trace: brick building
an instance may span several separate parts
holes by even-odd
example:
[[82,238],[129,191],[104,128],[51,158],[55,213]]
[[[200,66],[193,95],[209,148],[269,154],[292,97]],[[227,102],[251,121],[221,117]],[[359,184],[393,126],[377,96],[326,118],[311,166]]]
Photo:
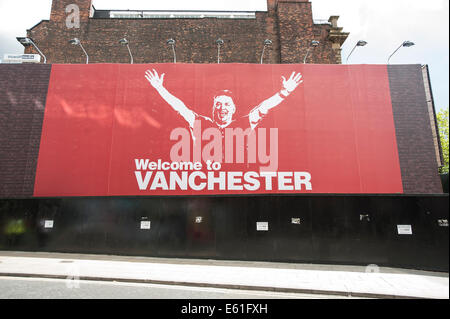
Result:
[[[130,63],[127,49],[119,44],[120,39],[127,38],[136,63],[164,63],[173,61],[172,51],[166,42],[171,38],[176,40],[177,61],[184,63],[217,63],[217,38],[224,39],[220,60],[225,63],[260,63],[264,40],[273,40],[265,55],[264,63],[302,63],[312,40],[320,41],[320,45],[312,50],[307,63],[341,64],[341,46],[349,35],[338,28],[336,15],[322,23],[313,20],[311,2],[304,0],[268,0],[268,12],[176,12],[95,10],[90,0],[54,0],[50,20],[41,22],[27,32],[47,58],[48,64],[0,64],[0,217],[0,250],[109,254],[161,257],[369,265],[422,269],[448,272],[448,195],[444,195],[437,170],[440,157],[428,68],[418,65],[365,66],[305,65],[304,70],[330,70],[326,75],[344,72],[346,81],[322,85],[325,77],[316,72],[317,83],[303,101],[312,104],[324,97],[330,100],[318,104],[326,107],[319,113],[315,126],[320,129],[339,120],[336,116],[324,115],[333,108],[346,115],[353,125],[341,126],[327,135],[327,130],[315,130],[324,138],[344,132],[356,144],[347,148],[355,151],[358,137],[361,144],[371,145],[370,150],[346,157],[338,147],[332,153],[327,149],[314,158],[340,174],[342,182],[355,167],[369,177],[378,177],[374,168],[385,165],[385,160],[376,161],[360,170],[362,164],[382,153],[371,130],[384,132],[386,138],[396,139],[399,165],[396,171],[404,192],[345,194],[337,183],[332,187],[340,193],[310,194],[262,194],[241,192],[237,195],[183,196],[119,195],[109,192],[111,176],[96,179],[64,161],[55,145],[67,146],[76,161],[85,162],[90,171],[105,167],[112,173],[113,131],[105,128],[122,126],[132,135],[116,134],[115,158],[122,154],[126,144],[140,145],[126,136],[140,136],[135,126],[125,127],[122,120],[151,119],[144,136],[156,141],[156,152],[164,139],[156,140],[155,120],[177,121],[166,108],[132,112],[150,100],[140,89],[145,82],[143,76],[146,65],[53,65],[82,63],[86,61],[80,47],[69,44],[70,39],[79,38],[90,57],[90,63]],[[121,91],[108,90],[109,74],[97,71],[107,69],[113,70],[142,69],[139,79],[126,77],[123,88],[134,87],[127,95],[148,98],[125,104],[105,102],[106,97],[127,96]],[[36,193],[37,172],[43,141],[47,141],[47,159],[57,158],[57,166],[48,165],[53,171],[47,184],[59,191],[50,196]],[[373,106],[379,95],[387,92],[392,103],[392,118],[377,117],[387,111]],[[78,177],[83,193],[67,193],[66,184],[75,184],[61,179],[68,175]],[[66,23],[71,16],[74,2],[80,10],[80,26],[69,28]],[[307,122],[299,110],[287,122],[293,130]],[[286,158],[297,158],[292,150],[308,139],[297,139],[294,144],[284,143]],[[226,65],[168,65],[160,67],[227,69]],[[335,97],[347,91],[346,112],[335,105]],[[335,169],[334,162],[348,163],[350,158],[358,159],[357,164],[342,170]],[[58,128],[53,135],[44,132],[44,123],[46,118]],[[93,149],[110,149],[105,157],[92,157]],[[378,91],[372,87],[378,78],[384,79],[384,88]],[[410,226],[411,235],[400,235],[399,226]],[[2,231],[11,225],[22,225],[17,233]],[[93,75],[103,75],[103,81],[84,82]],[[251,69],[286,68],[290,66],[256,66]],[[85,83],[73,85],[64,74]],[[124,175],[117,175],[116,184],[125,184]],[[86,190],[101,191],[106,184],[108,192],[93,194]],[[25,53],[38,53],[30,46],[26,46]],[[373,76],[375,70],[382,70],[384,77]],[[79,142],[84,135],[95,138],[84,138],[85,144]],[[133,105],[130,111],[119,106]],[[356,134],[364,126],[366,134]],[[332,88],[335,95],[323,93]],[[152,227],[143,229],[142,222]],[[76,123],[68,128],[64,123]],[[321,168],[320,174],[329,180]]]
[[[161,63],[174,61],[171,48],[167,46],[166,41],[171,38],[176,39],[177,62],[192,63],[217,63],[217,47],[216,40],[220,38],[225,41],[221,49],[221,62],[226,63],[259,63],[264,41],[268,38],[274,43],[267,48],[264,62],[273,64],[286,63],[302,63],[312,40],[320,41],[320,45],[312,50],[307,63],[341,64],[341,47],[348,36],[337,24],[338,16],[333,16],[327,21],[313,21],[312,4],[307,0],[268,0],[268,12],[216,12],[132,11],[96,10],[92,5],[92,0],[60,0],[53,1],[50,20],[43,20],[27,32],[47,57],[49,63],[84,63],[85,59],[80,47],[74,47],[67,42],[76,37],[80,39],[90,58],[90,63],[130,63],[126,47],[119,46],[118,41],[124,37],[128,40],[136,63]],[[73,22],[70,4],[78,4],[80,21],[79,27],[67,27],[66,21]],[[37,53],[32,47],[27,46],[24,53]]]

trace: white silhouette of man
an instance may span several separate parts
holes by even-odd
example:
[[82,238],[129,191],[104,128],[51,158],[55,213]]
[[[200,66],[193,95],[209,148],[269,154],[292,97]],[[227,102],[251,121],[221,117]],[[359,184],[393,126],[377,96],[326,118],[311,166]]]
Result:
[[188,107],[179,99],[170,93],[163,85],[165,73],[159,76],[156,70],[146,70],[145,77],[167,103],[187,121],[195,142],[193,131],[196,125],[200,122],[202,129],[206,127],[215,127],[221,130],[223,137],[225,128],[239,127],[245,130],[247,128],[255,129],[270,110],[274,108],[280,104],[303,82],[301,74],[293,72],[288,80],[283,76],[282,79],[282,87],[280,91],[273,96],[266,100],[250,111],[248,115],[237,120],[234,120],[233,117],[236,111],[236,106],[231,91],[226,90],[222,91],[214,97],[213,109],[211,118],[197,114]]

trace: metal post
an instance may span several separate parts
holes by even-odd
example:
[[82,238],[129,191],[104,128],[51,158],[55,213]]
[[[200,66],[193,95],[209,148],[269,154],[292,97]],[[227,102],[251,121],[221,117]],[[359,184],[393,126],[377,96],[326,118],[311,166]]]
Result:
[[310,47],[309,47],[305,56],[304,59],[303,63],[306,64],[311,48],[313,48],[317,47],[320,43],[320,42],[316,40],[312,40],[314,41],[311,41]]
[[401,47],[402,49],[403,45],[403,44],[401,45],[389,56],[387,64],[390,64],[390,61],[393,55],[395,55],[396,52],[400,50]]
[[132,53],[128,44],[127,43],[127,47],[130,55],[131,60],[131,64],[134,64],[134,61]]
[[224,41],[223,40],[219,38],[216,42],[218,46],[218,56],[217,63],[220,64],[220,53],[221,45],[225,44],[224,43]]
[[310,49],[312,48],[309,47],[305,56],[304,59],[303,63],[306,64],[307,59],[309,55]]
[[83,51],[86,56],[86,64],[89,64],[89,57],[82,44],[81,45],[81,41],[79,44]]
[[367,45],[367,42],[362,40],[359,40],[355,46],[350,53],[346,60],[346,63],[348,63],[350,57],[356,48],[356,47],[363,46]]
[[46,57],[37,46],[31,39],[29,39],[30,43],[34,46],[39,53],[44,59],[44,64],[48,63],[47,62],[47,58]]
[[389,55],[388,62],[386,63],[390,64],[390,61],[393,56],[396,53],[403,47],[410,47],[416,45],[413,42],[409,41],[404,41],[390,56]]
[[175,45],[176,41],[173,39],[169,39],[167,42],[167,44],[171,46],[172,48],[174,59],[174,63],[177,63],[176,53],[175,49]]
[[263,64],[263,60],[266,47],[267,46],[272,44],[272,41],[268,39],[267,38],[264,42],[263,50],[261,56],[260,64]]

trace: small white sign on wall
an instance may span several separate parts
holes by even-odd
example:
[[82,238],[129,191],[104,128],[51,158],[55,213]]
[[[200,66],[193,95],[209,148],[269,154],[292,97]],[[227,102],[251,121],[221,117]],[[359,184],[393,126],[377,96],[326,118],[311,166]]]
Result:
[[141,230],[150,230],[151,228],[151,221],[141,221],[141,227],[140,225]]
[[440,219],[442,220],[438,220],[438,225],[441,227],[449,227],[449,223],[447,219]]
[[45,220],[44,224],[44,228],[46,228],[50,229],[54,227],[54,221],[52,220]]
[[400,235],[411,235],[413,234],[412,230],[412,226],[410,225],[397,225],[398,233]]
[[267,222],[257,222],[257,231],[269,231],[269,223]]

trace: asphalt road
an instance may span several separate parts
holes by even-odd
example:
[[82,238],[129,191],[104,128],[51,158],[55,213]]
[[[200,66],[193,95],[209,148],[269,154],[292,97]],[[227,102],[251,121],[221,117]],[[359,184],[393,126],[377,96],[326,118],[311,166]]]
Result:
[[205,288],[133,283],[103,282],[87,281],[70,281],[58,279],[25,278],[11,277],[0,277],[0,299],[310,299],[337,298],[333,296],[283,293],[256,291],[250,291],[226,289]]

